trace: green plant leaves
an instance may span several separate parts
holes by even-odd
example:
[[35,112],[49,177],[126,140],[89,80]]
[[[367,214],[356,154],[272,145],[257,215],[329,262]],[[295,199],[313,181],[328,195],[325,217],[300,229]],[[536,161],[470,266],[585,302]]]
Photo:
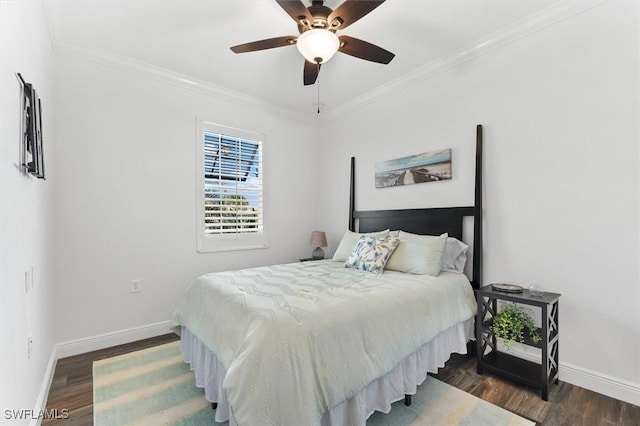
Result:
[[505,346],[510,349],[515,342],[525,343],[524,330],[528,330],[529,336],[534,343],[538,343],[542,340],[540,334],[533,320],[523,308],[515,305],[505,307],[501,312],[496,315],[493,319],[491,328],[495,336],[504,339]]

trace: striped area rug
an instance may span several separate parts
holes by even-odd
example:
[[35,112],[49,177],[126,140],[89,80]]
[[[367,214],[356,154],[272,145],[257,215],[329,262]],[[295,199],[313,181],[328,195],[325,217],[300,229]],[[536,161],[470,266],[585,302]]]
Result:
[[206,400],[202,389],[196,388],[194,374],[183,361],[178,342],[170,343],[94,362],[93,368],[94,426],[149,425],[201,425],[214,424],[211,406]]
[[[178,341],[95,362],[93,366],[94,426],[151,425],[194,426],[215,425],[213,412],[201,389],[196,388],[193,374],[183,361]],[[367,422],[367,426],[416,426],[445,425],[530,426],[534,423],[437,380],[429,376],[418,390],[410,407],[405,407],[402,401],[393,404],[393,408],[389,414],[375,412]]]

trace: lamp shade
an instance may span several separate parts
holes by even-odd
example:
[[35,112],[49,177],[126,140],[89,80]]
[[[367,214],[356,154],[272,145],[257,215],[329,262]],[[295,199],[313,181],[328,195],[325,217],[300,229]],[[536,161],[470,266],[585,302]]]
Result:
[[311,238],[311,245],[315,247],[315,248],[312,254],[312,259],[323,259],[325,255],[323,250],[319,247],[327,247],[327,243],[326,236],[325,232],[319,231],[313,231]]
[[306,60],[312,63],[323,63],[327,61],[336,53],[340,46],[340,42],[337,36],[333,32],[323,29],[311,29],[301,34],[298,38],[296,44],[299,51],[304,56]]
[[312,232],[311,241],[311,245],[315,247],[327,247],[327,241],[325,232],[318,231],[314,231]]

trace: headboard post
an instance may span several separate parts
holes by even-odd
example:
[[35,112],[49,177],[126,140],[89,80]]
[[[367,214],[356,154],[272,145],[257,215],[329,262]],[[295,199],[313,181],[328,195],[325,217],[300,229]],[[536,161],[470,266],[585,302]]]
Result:
[[349,212],[349,230],[355,233],[355,218],[354,214],[355,210],[355,157],[351,157],[350,168],[350,189]]
[[483,140],[482,125],[477,125],[476,138],[475,192],[474,211],[474,241],[473,246],[474,252],[472,268],[473,266],[472,279],[474,288],[478,289],[482,287],[482,273],[483,229],[483,220],[482,216],[483,210],[483,201],[482,162],[482,150]]

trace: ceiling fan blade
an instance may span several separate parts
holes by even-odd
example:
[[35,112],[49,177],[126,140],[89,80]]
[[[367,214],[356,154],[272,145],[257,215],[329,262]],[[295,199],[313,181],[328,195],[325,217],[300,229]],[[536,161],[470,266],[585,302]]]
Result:
[[312,16],[304,5],[300,0],[275,0],[292,18],[296,23],[300,24],[301,18],[307,18],[308,22],[312,22],[313,20]]
[[343,22],[336,28],[342,30],[360,19],[382,4],[386,0],[370,0],[366,1],[358,0],[346,0],[329,15],[327,20],[330,26],[338,18]]
[[388,64],[396,55],[380,47],[362,40],[348,36],[341,36],[339,37],[341,44],[339,51],[341,52],[361,59],[384,64]]
[[303,77],[304,85],[312,85],[316,82],[321,65],[310,62],[305,60],[303,72]]
[[287,46],[291,45],[295,45],[297,38],[296,36],[283,36],[279,37],[261,40],[234,46],[230,48],[233,52],[238,53],[242,53],[262,50],[267,49]]

